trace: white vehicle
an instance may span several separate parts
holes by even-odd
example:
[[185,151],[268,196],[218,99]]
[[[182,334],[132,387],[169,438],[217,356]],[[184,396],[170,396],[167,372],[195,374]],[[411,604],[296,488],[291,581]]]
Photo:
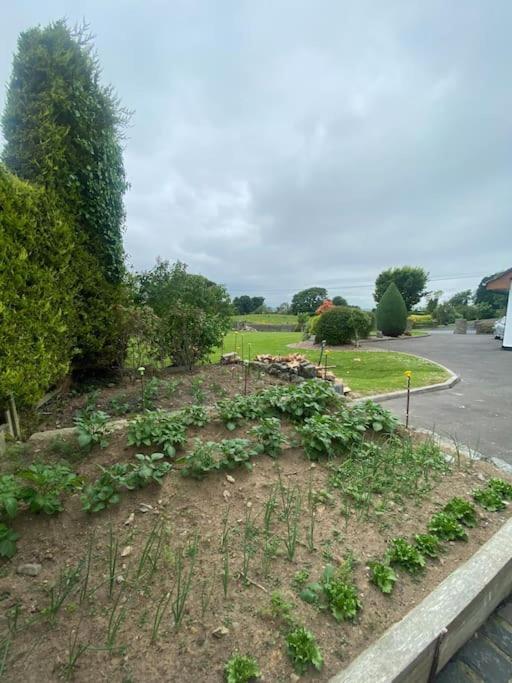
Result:
[[498,320],[497,320],[494,326],[494,338],[503,340],[504,338],[505,326],[506,320],[506,316],[505,316]]

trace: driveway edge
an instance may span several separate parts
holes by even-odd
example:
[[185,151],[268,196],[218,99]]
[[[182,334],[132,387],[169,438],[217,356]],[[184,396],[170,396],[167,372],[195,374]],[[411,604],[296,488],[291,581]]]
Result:
[[[445,366],[437,362],[425,359],[438,366],[449,373],[450,377],[442,383],[433,384],[411,389],[410,391],[411,395],[416,395],[424,393],[430,393],[449,389],[461,381],[461,377]],[[407,390],[403,390],[373,395],[369,395],[355,399],[353,400],[357,402],[368,400],[371,400],[377,402],[381,402],[407,396]],[[424,357],[418,356],[420,358]]]

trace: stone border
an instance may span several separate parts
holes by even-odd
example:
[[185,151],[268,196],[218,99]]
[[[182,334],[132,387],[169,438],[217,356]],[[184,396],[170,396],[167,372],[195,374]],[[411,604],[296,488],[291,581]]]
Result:
[[463,565],[457,569],[399,622],[390,628],[345,669],[330,679],[330,683],[398,683],[402,682],[427,683],[439,672],[455,653],[473,634],[494,610],[512,592],[512,519],[507,522]]

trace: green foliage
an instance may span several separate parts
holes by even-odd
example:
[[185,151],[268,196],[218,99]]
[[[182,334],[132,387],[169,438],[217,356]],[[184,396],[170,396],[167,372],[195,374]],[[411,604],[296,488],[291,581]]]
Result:
[[350,413],[353,419],[361,420],[364,425],[365,429],[370,429],[376,432],[380,432],[390,434],[394,432],[398,424],[398,419],[392,413],[373,401],[369,400],[358,403],[352,407]]
[[295,294],[292,299],[291,306],[291,311],[293,314],[306,313],[314,313],[327,297],[327,289],[320,287],[311,287]]
[[377,303],[381,302],[382,298],[391,283],[394,283],[403,298],[407,310],[412,310],[415,305],[419,303],[420,299],[426,294],[425,289],[428,279],[428,275],[424,269],[420,267],[406,266],[388,269],[380,273],[375,284],[374,298]]
[[31,512],[36,513],[43,512],[48,515],[52,515],[63,510],[62,502],[60,497],[62,492],[75,489],[80,485],[81,479],[66,465],[48,465],[37,463],[18,473],[19,478],[30,484],[24,487],[21,493],[21,497],[28,505]]
[[230,657],[225,666],[224,670],[226,683],[247,683],[252,680],[259,678],[261,674],[257,661],[253,656],[235,654]]
[[428,525],[428,531],[439,539],[448,541],[455,540],[467,540],[467,534],[463,526],[452,516],[444,512],[440,512],[433,515]]
[[287,443],[286,437],[281,433],[281,423],[279,419],[274,417],[265,417],[260,420],[259,425],[252,427],[249,433],[257,439],[259,451],[268,455],[273,458],[277,457],[281,454],[283,446]]
[[251,297],[247,295],[241,295],[243,296],[233,298],[233,307],[236,313],[240,315],[244,315],[249,314],[255,311],[263,306],[265,299],[264,297]]
[[492,512],[498,511],[504,509],[506,505],[500,493],[491,487],[481,489],[473,491],[473,497],[476,502],[485,509]]
[[90,449],[97,444],[102,448],[106,448],[109,442],[108,438],[110,431],[108,424],[109,417],[104,411],[94,411],[92,412],[84,412],[76,417],[74,421],[76,429],[78,433],[78,442],[80,447],[84,449]]
[[[23,32],[19,39],[2,123],[6,143],[3,155],[6,165],[19,176],[55,192],[61,206],[72,222],[75,243],[73,269],[76,290],[74,300],[78,321],[71,329],[78,335],[76,347],[79,357],[74,360],[83,367],[110,367],[119,357],[119,331],[114,311],[121,298],[120,283],[124,273],[122,230],[124,219],[123,196],[127,186],[123,167],[121,137],[127,118],[111,88],[100,85],[100,68],[85,30],[71,31],[63,20],[43,28],[39,27]],[[59,276],[60,293],[69,291]],[[59,308],[50,304],[47,309],[57,312]]]
[[238,438],[233,439],[227,439],[222,441],[218,444],[218,448],[221,458],[219,465],[222,469],[233,470],[240,464],[244,464],[247,469],[253,469],[250,460],[256,453],[248,439]]
[[22,497],[22,486],[18,479],[13,475],[5,474],[0,476],[0,515],[10,518],[14,518],[18,512],[18,504]]
[[117,463],[107,468],[100,467],[102,474],[94,483],[86,486],[81,497],[83,510],[93,513],[101,511],[120,502],[121,491],[139,489],[154,483],[160,484],[163,477],[171,468],[171,464],[162,460],[164,456],[161,452],[148,456],[141,454],[135,455],[136,463]]
[[495,273],[483,278],[479,284],[474,297],[474,304],[485,304],[491,308],[497,318],[502,311],[505,311],[507,303],[507,292],[499,292],[488,290],[486,289],[486,285],[489,281],[495,279],[503,273]]
[[294,605],[289,601],[286,598],[280,591],[273,591],[271,595],[270,606],[270,613],[273,618],[282,620],[287,626],[293,626],[295,622],[293,615]]
[[212,441],[204,442],[199,439],[195,439],[194,449],[184,457],[184,465],[181,471],[182,476],[189,476],[196,479],[201,479],[212,471],[216,471],[220,469],[220,465],[219,461],[216,457],[218,450],[218,444]]
[[387,564],[377,561],[369,562],[370,574],[370,580],[385,594],[390,594],[392,591],[397,580],[397,576],[391,567]]
[[51,191],[30,185],[12,176],[0,163],[0,291],[0,397],[14,395],[19,406],[32,406],[40,399],[48,388],[64,376],[69,368],[76,330],[76,318],[73,303],[74,286],[73,239],[70,223],[58,209],[57,202]]
[[492,490],[499,494],[504,500],[512,500],[512,484],[501,479],[497,478],[491,478],[488,483],[488,487]]
[[351,582],[351,563],[347,561],[337,568],[330,564],[326,565],[320,582],[310,584],[300,593],[300,597],[308,603],[316,604],[320,607],[329,610],[337,621],[354,619],[361,607],[357,587]]
[[317,460],[321,457],[326,456],[330,458],[341,454],[360,442],[365,429],[364,423],[348,411],[341,411],[337,414],[315,415],[305,420],[297,429],[302,438],[302,445],[309,460]]
[[204,427],[210,420],[207,410],[202,405],[191,405],[184,408],[178,413],[183,423],[188,426]]
[[334,306],[348,306],[348,304],[347,300],[343,297],[338,295],[338,296],[333,297],[332,302]]
[[158,335],[161,357],[170,356],[174,365],[182,365],[190,368],[196,363],[208,357],[215,348],[219,346],[225,333],[229,330],[231,307],[229,297],[224,287],[216,284],[202,276],[187,273],[185,265],[177,261],[172,267],[167,261],[159,261],[153,269],[138,276],[138,296],[141,302],[150,306],[159,318]]
[[186,441],[186,420],[190,418],[182,413],[170,413],[160,409],[153,411],[147,411],[131,420],[128,426],[127,439],[128,445],[145,446],[157,445],[161,447],[162,451],[166,456],[171,457],[175,455],[177,447],[183,445]]
[[443,511],[452,516],[459,522],[465,526],[470,527],[476,527],[477,521],[475,506],[470,502],[458,497],[454,497],[444,506]]
[[385,335],[395,337],[401,335],[406,330],[407,320],[407,309],[404,300],[394,282],[391,283],[382,296],[378,305],[376,312],[376,319],[377,329],[381,331]]
[[358,309],[347,307],[341,307],[337,306],[332,308],[321,314],[318,322],[315,326],[315,337],[317,344],[324,340],[330,345],[336,345],[347,344],[355,340],[368,337],[372,326],[372,321],[371,316]]
[[4,523],[0,522],[0,557],[4,557],[8,559],[14,556],[17,550],[16,543],[19,538],[19,535],[7,526]]
[[295,421],[301,422],[314,415],[324,413],[329,409],[338,406],[340,402],[340,397],[328,383],[311,380],[303,382],[299,385],[277,386],[272,387],[260,393],[269,408]]
[[400,537],[391,540],[388,549],[388,558],[391,564],[398,565],[410,573],[415,574],[424,569],[426,563],[424,558],[418,548],[410,544],[406,539]]
[[414,537],[414,543],[416,547],[423,556],[433,558],[438,557],[441,551],[441,545],[438,537],[432,534],[416,534]]
[[309,666],[313,666],[316,670],[321,671],[323,664],[323,658],[315,637],[309,630],[302,626],[297,626],[286,636],[287,650],[290,658],[296,671],[301,675],[305,673]]

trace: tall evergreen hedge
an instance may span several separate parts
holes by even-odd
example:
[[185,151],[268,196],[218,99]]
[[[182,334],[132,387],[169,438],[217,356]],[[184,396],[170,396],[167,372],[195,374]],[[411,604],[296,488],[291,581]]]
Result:
[[393,337],[401,335],[405,332],[407,324],[407,309],[403,298],[395,283],[391,282],[384,293],[380,301],[376,310],[376,317],[377,329],[381,331],[384,335]]
[[32,405],[44,394],[48,387],[67,372],[73,348],[76,319],[74,311],[73,232],[51,192],[22,181],[11,174],[0,163],[0,401],[13,393],[19,405]]
[[122,157],[122,136],[127,117],[111,89],[100,83],[100,69],[89,38],[85,30],[72,31],[63,20],[42,28],[33,28],[21,34],[13,66],[2,123],[6,143],[2,157],[10,170],[20,177],[52,190],[73,226],[75,248],[72,265],[77,276],[76,306],[78,318],[76,363],[87,368],[109,367],[115,363],[120,354],[115,350],[120,337],[113,312],[122,295],[121,281],[124,275],[124,260],[122,237],[124,219],[123,196],[127,186]]

